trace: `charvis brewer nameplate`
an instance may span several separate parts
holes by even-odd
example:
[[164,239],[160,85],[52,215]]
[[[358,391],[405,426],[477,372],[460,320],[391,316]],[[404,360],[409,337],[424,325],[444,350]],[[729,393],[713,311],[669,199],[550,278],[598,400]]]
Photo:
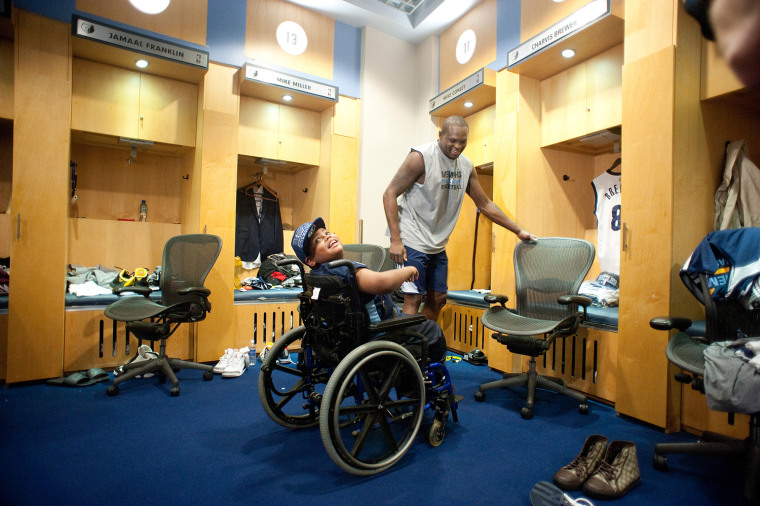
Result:
[[187,64],[204,69],[208,69],[208,52],[199,50],[186,46],[118,28],[74,15],[72,21],[72,32],[74,36],[99,42],[151,56],[154,56],[181,63]]
[[262,67],[246,63],[244,67],[245,80],[276,86],[290,90],[311,95],[318,97],[327,99],[338,102],[338,87],[325,84],[293,76]]
[[609,0],[593,0],[559,22],[533,37],[508,53],[508,68],[511,68],[575,33],[585,28],[610,13],[610,7]]

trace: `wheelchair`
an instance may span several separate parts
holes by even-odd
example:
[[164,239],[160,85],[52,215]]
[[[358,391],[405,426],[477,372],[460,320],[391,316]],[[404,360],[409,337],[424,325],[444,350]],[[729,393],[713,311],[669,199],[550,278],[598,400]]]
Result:
[[329,267],[347,266],[351,273],[351,283],[347,286],[336,276],[320,276],[305,274],[301,262],[288,259],[278,265],[297,264],[301,270],[304,290],[299,296],[299,308],[303,324],[281,336],[265,356],[259,376],[258,393],[265,412],[278,424],[292,430],[319,426],[322,442],[330,458],[343,470],[354,475],[367,476],[385,471],[398,462],[409,449],[420,429],[425,410],[433,410],[434,418],[427,434],[428,443],[436,447],[443,442],[449,413],[457,423],[457,400],[445,364],[428,362],[426,337],[407,329],[412,325],[423,322],[423,315],[406,315],[370,324],[368,313],[360,302],[353,263],[347,259],[330,262]]

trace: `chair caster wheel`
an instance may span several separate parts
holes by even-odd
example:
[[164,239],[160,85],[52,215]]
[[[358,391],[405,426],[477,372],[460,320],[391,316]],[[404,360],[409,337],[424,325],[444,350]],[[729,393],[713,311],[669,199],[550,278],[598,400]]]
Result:
[[107,395],[111,397],[116,396],[119,394],[119,387],[116,385],[110,385],[107,389]]
[[445,421],[441,419],[436,416],[430,429],[428,435],[428,439],[430,446],[437,447],[441,445],[445,437]]
[[653,456],[653,466],[656,470],[663,471],[667,470],[668,466],[667,461],[667,457],[656,453]]
[[180,394],[180,388],[177,386],[173,386],[170,391],[170,395],[173,397],[178,397]]
[[533,418],[533,412],[532,408],[524,407],[523,407],[520,412],[521,417],[524,419],[529,420]]
[[483,402],[485,399],[485,393],[479,390],[477,391],[476,391],[474,395],[474,399],[479,402]]
[[213,378],[213,373],[209,371],[205,371],[203,375],[203,380],[206,381],[211,381]]
[[587,403],[583,403],[579,405],[579,413],[585,415],[587,415],[589,412],[589,406]]

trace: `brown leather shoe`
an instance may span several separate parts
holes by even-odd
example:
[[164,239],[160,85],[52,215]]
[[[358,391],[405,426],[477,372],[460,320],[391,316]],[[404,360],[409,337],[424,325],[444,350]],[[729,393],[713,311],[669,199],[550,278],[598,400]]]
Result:
[[609,446],[604,459],[600,464],[595,473],[590,476],[583,486],[584,493],[589,496],[602,499],[612,499],[621,497],[640,483],[640,475],[635,444],[627,441],[612,441]]
[[600,435],[592,435],[587,438],[581,451],[572,462],[561,469],[554,475],[554,483],[564,490],[576,490],[580,489],[587,478],[593,474],[604,456],[608,441],[607,437]]

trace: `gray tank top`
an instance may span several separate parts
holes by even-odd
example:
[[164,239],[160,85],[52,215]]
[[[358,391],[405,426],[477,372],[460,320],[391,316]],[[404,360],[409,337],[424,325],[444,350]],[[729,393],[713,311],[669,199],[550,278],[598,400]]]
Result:
[[428,254],[435,254],[443,251],[457,221],[473,166],[470,160],[463,155],[459,156],[457,160],[451,160],[444,155],[436,140],[411,149],[422,154],[425,166],[425,184],[414,183],[398,200],[399,210],[399,227],[404,245]]

